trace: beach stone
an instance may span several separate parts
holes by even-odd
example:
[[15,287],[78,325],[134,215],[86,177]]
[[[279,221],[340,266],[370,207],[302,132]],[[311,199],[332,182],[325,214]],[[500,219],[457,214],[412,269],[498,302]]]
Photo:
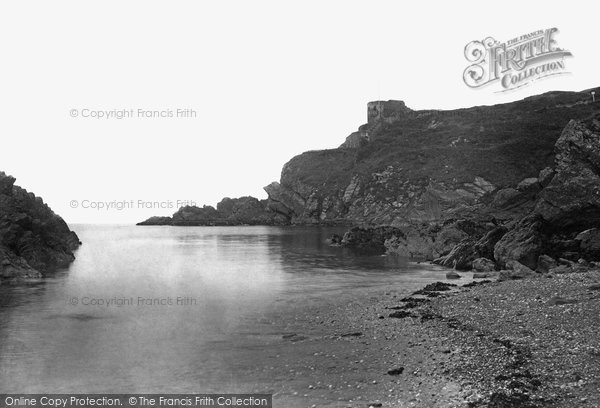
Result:
[[451,271],[446,273],[446,278],[449,279],[460,279],[461,277],[462,276],[453,271]]
[[484,279],[489,277],[489,273],[477,272],[473,274],[473,279]]
[[572,268],[568,265],[560,265],[558,266],[550,269],[549,272],[549,273],[556,274],[563,274],[570,273],[572,272]]
[[404,370],[404,367],[399,367],[397,368],[391,369],[387,371],[387,374],[392,376],[396,376],[402,374]]
[[429,284],[419,291],[415,292],[415,294],[421,294],[425,292],[445,291],[449,291],[452,287],[456,287],[458,285],[441,282],[434,282],[436,283]]
[[498,281],[514,280],[523,279],[530,277],[535,276],[535,272],[529,268],[523,265],[516,261],[512,260],[507,263],[507,267],[512,269],[500,271]]
[[400,311],[393,312],[389,314],[389,317],[392,318],[403,318],[410,317],[413,315],[409,312],[404,310],[398,310]]
[[488,272],[493,271],[495,270],[495,266],[494,262],[489,259],[485,258],[476,258],[472,263],[473,269],[479,272]]

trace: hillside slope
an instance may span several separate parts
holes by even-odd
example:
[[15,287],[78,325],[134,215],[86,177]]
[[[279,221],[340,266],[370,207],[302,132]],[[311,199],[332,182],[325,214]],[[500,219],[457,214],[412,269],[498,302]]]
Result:
[[[369,122],[351,135],[343,145],[336,149],[306,152],[291,159],[283,168],[280,181],[264,187],[269,196],[268,207],[295,224],[343,224],[403,226],[409,224],[434,222],[456,217],[457,213],[477,210],[475,206],[496,201],[498,211],[494,216],[509,218],[518,210],[519,192],[515,189],[507,190],[527,178],[538,177],[540,171],[553,164],[555,143],[570,119],[587,119],[600,110],[600,102],[592,103],[589,90],[580,92],[552,92],[505,104],[444,111],[429,110],[413,111],[398,101],[369,103]],[[372,114],[373,103],[382,107],[381,115]]]

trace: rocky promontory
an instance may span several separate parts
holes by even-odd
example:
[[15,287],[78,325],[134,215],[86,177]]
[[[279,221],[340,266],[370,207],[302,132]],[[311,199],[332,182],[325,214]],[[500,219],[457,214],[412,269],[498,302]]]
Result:
[[492,216],[501,219],[517,219],[530,209],[530,197],[540,186],[531,180],[550,176],[539,172],[553,165],[555,143],[570,120],[586,119],[600,110],[600,103],[592,101],[590,90],[579,92],[550,92],[510,103],[453,110],[411,110],[403,101],[378,101],[368,103],[367,121],[338,148],[303,153],[293,158],[283,167],[280,180],[264,187],[269,197],[269,208],[285,217],[293,224],[349,224],[363,226],[387,225],[397,227],[446,222],[480,213],[480,205],[485,203]]
[[[600,113],[583,120],[570,120],[554,145],[555,158],[553,166],[542,169],[537,177],[529,177],[512,186],[494,192],[487,201],[482,201],[466,210],[451,213],[459,218],[449,218],[440,223],[424,223],[417,227],[355,227],[336,240],[339,244],[360,250],[369,248],[410,257],[421,256],[441,265],[461,270],[473,269],[483,273],[501,270],[500,279],[520,279],[540,273],[552,272],[557,273],[574,272],[596,265],[600,260]],[[510,217],[504,210],[511,207]]]
[[221,226],[244,225],[284,225],[288,224],[288,220],[283,216],[269,209],[266,200],[259,200],[253,197],[248,196],[239,198],[225,198],[217,204],[217,208],[210,206],[196,207],[198,206],[186,206],[181,208],[170,217],[152,217],[144,221],[136,225],[161,225],[184,226]]
[[57,269],[68,266],[75,258],[73,252],[81,243],[75,233],[71,231],[63,219],[52,211],[40,198],[20,187],[14,185],[15,178],[0,171],[0,279],[38,278]]

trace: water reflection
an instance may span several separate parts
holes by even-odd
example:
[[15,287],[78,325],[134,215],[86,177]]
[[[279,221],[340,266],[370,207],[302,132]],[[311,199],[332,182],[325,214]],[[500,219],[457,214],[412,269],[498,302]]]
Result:
[[[240,384],[251,385],[253,380],[240,365],[240,354],[247,363],[255,354],[261,356],[260,364],[270,357],[268,343],[275,338],[279,339],[298,308],[355,295],[364,288],[385,288],[391,285],[416,285],[440,276],[442,272],[408,264],[401,260],[379,256],[358,256],[341,248],[330,247],[325,242],[326,238],[341,229],[257,227],[186,227],[76,226],[76,231],[84,243],[70,268],[39,283],[14,286],[0,286],[0,392],[198,392],[239,390]],[[164,299],[193,298],[193,304],[146,305],[145,300]],[[131,304],[118,304],[120,299],[131,299]]]

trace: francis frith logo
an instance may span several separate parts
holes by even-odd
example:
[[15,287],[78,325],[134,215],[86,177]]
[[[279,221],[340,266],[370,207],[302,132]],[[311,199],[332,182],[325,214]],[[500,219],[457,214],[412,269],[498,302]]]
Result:
[[543,30],[538,30],[528,34],[524,34],[502,43],[491,37],[471,42],[465,46],[464,55],[471,65],[466,68],[463,74],[463,78],[466,85],[472,88],[478,88],[495,83],[499,83],[502,92],[519,88],[529,84],[535,80],[554,75],[566,74],[565,58],[572,56],[571,52],[558,47],[555,37],[558,32],[557,27]]

